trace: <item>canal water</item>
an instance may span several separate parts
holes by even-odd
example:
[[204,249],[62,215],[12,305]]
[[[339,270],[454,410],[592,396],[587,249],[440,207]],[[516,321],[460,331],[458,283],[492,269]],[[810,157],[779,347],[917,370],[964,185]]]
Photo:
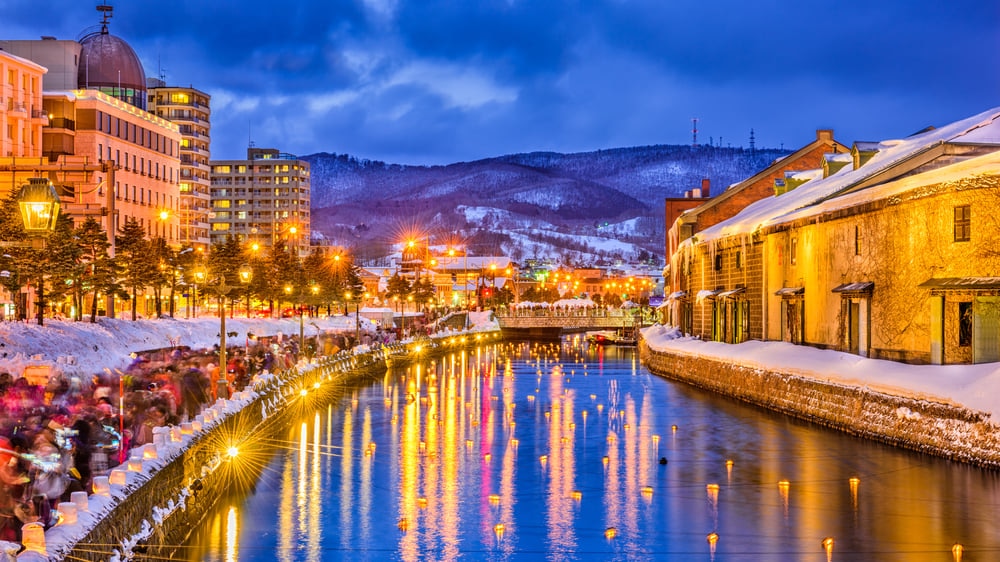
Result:
[[210,514],[181,552],[189,560],[222,561],[422,560],[479,560],[942,561],[971,561],[1000,560],[1000,474],[862,440],[745,405],[657,377],[641,367],[634,348],[590,346],[575,336],[560,343],[503,343],[392,372],[368,385],[343,389],[342,399],[309,408],[282,438],[270,443],[263,470]]

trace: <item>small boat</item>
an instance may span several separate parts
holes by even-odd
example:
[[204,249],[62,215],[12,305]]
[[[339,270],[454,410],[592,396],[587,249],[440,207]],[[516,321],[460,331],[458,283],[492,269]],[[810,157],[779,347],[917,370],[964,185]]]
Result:
[[586,340],[590,343],[602,344],[607,342],[615,336],[615,332],[612,330],[603,330],[599,331],[591,331],[586,333]]
[[615,330],[607,330],[588,332],[586,339],[588,342],[599,345],[608,345],[633,346],[637,344],[637,341],[635,328],[629,327],[625,327]]

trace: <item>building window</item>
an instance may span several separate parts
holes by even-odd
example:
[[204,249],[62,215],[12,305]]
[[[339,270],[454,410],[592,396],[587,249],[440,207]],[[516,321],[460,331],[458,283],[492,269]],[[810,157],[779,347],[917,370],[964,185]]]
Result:
[[973,325],[972,318],[972,302],[960,302],[958,305],[959,347],[966,347],[971,346],[972,340]]
[[740,251],[737,251],[735,255],[735,267],[737,270],[742,269],[743,266],[742,261],[742,255]]
[[716,254],[714,264],[714,268],[717,272],[718,271],[722,269],[723,258],[721,254]]
[[860,227],[856,225],[855,230],[854,251],[855,255],[860,256],[861,254],[862,239]]
[[954,242],[960,242],[969,241],[971,233],[971,210],[969,205],[954,207]]
[[792,238],[790,245],[790,265],[796,265],[797,242],[797,238]]

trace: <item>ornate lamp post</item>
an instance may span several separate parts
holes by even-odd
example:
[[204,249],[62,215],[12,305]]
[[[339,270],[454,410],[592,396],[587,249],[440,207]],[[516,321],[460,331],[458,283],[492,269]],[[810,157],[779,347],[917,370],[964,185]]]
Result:
[[[16,198],[18,203],[23,222],[24,229],[33,240],[38,240],[38,247],[44,248],[45,236],[55,228],[60,208],[59,198],[53,185],[45,178],[30,178],[28,183],[23,185]],[[44,298],[44,278],[41,274],[38,283],[37,306],[38,310],[37,325],[43,325],[45,303]]]

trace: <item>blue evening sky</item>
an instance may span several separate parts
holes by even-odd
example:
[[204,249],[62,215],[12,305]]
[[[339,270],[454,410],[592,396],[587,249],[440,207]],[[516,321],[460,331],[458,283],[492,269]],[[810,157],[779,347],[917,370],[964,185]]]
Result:
[[[882,0],[877,2],[793,0],[417,1],[395,0],[295,0],[268,2],[249,0],[117,1],[110,31],[132,44],[150,76],[164,75],[169,84],[192,85],[212,96],[212,158],[243,158],[248,141],[298,154],[326,151],[400,163],[437,164],[536,150],[571,152],[638,145],[691,143],[691,118],[698,117],[698,142],[747,147],[752,127],[759,147],[796,147],[812,140],[816,128],[833,128],[840,142],[902,137],[929,125],[942,125],[1000,104],[1000,2],[980,0]],[[0,4],[0,39],[29,39],[47,35],[70,40],[100,21],[95,0],[3,0]]]

